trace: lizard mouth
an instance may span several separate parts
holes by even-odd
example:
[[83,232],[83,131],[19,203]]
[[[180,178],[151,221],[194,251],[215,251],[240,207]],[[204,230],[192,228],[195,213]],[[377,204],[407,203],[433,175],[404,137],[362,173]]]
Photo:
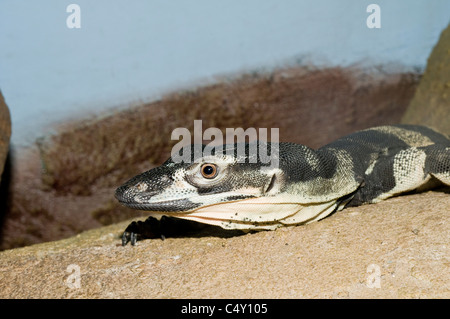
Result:
[[156,191],[140,192],[136,191],[126,186],[122,186],[117,189],[115,193],[115,198],[123,205],[135,209],[156,212],[188,212],[193,209],[197,208],[200,204],[191,202],[189,199],[184,198],[167,200],[165,201],[152,201],[152,197],[160,193]]
[[163,212],[168,213],[172,212],[187,213],[191,210],[199,206],[186,199],[179,199],[175,200],[166,201],[151,203],[140,203],[133,201],[127,201],[119,200],[120,203],[125,206],[130,208],[147,211],[154,212]]

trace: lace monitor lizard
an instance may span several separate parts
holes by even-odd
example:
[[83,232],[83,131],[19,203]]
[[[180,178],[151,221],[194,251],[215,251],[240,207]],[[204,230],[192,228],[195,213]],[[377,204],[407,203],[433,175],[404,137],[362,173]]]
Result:
[[[409,125],[393,125],[376,127],[353,133],[315,150],[305,146],[292,143],[278,143],[279,167],[273,167],[258,161],[250,161],[252,155],[247,143],[244,161],[238,157],[237,145],[225,145],[227,152],[218,152],[204,157],[194,158],[192,162],[175,162],[171,157],[160,166],[136,176],[117,189],[115,195],[119,202],[128,207],[192,221],[219,226],[225,229],[256,230],[272,230],[281,226],[303,224],[319,220],[344,207],[378,202],[402,193],[432,188],[440,184],[450,186],[450,139],[428,127]],[[141,236],[145,225],[157,221],[153,216],[145,222],[133,222],[123,233],[122,242],[125,246],[129,240],[134,245]]]

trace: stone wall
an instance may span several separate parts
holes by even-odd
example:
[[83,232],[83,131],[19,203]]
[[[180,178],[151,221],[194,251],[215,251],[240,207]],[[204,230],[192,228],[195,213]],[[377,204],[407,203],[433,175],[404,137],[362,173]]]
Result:
[[449,135],[450,135],[450,24],[441,34],[439,41],[433,49],[427,63],[427,67],[414,96],[402,120],[405,123],[409,123],[427,125]]

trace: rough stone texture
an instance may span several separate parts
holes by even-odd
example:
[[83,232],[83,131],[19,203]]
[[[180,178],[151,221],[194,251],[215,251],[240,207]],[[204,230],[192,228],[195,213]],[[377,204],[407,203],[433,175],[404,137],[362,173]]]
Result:
[[427,62],[427,67],[409,107],[408,108],[402,120],[403,123],[427,125],[449,135],[450,135],[450,24],[442,33]]
[[9,141],[11,133],[11,124],[10,115],[8,107],[5,102],[3,95],[0,90],[0,180],[2,175],[6,158],[8,153],[9,147]]
[[177,141],[170,141],[171,131],[177,127],[192,129],[194,119],[203,119],[203,127],[234,128],[280,128],[280,140],[301,143],[313,147],[318,147],[350,132],[376,125],[398,123],[412,96],[418,82],[419,74],[411,73],[391,72],[382,68],[377,69],[293,67],[268,73],[248,74],[234,78],[217,79],[217,83],[190,90],[170,94],[157,101],[104,116],[62,125],[56,135],[45,137],[39,141],[39,148],[29,148],[26,153],[18,153],[12,166],[9,210],[5,217],[0,236],[0,249],[18,247],[40,242],[70,237],[84,230],[109,224],[135,216],[136,212],[120,206],[113,197],[114,189],[128,178],[163,162],[169,156],[171,148]]
[[[229,238],[207,237],[141,241],[137,246],[121,247],[118,237],[129,221],[89,231],[68,239],[0,252],[0,298],[450,298],[450,194],[441,191],[398,197],[376,204],[346,209],[319,222],[304,226],[292,227]],[[75,280],[77,266],[80,274],[79,289]]]

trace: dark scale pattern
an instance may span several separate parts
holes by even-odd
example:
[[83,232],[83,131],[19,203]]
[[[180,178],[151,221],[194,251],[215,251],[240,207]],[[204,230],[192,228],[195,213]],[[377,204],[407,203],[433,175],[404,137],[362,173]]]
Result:
[[414,130],[412,131],[417,132],[429,138],[433,143],[441,146],[442,147],[450,147],[450,139],[443,135],[429,128],[424,126],[406,125],[399,125],[395,127],[399,127]]
[[427,173],[435,173],[442,174],[446,173],[450,178],[450,144],[446,149],[439,145],[432,145],[423,148],[428,155],[425,162],[425,169]]
[[394,135],[375,131],[369,130],[354,133],[343,138],[337,140],[321,148],[322,151],[333,150],[344,150],[348,152],[353,160],[353,163],[355,178],[361,178],[361,176],[367,169],[374,158],[388,158],[396,154],[399,150],[408,148],[408,145]]
[[[355,206],[370,202],[374,199],[396,187],[394,167],[394,157],[402,150],[406,150],[412,147],[408,144],[420,145],[421,141],[416,138],[425,136],[431,142],[437,144],[421,147],[418,149],[425,149],[427,156],[425,168],[428,172],[449,172],[449,150],[446,151],[444,145],[450,146],[450,141],[442,135],[428,128],[419,126],[407,125],[396,125],[395,128],[405,129],[402,133],[402,138],[388,132],[371,129],[354,133],[329,144],[321,148],[321,150],[332,149],[343,149],[349,152],[353,159],[355,179],[364,181],[361,188],[356,192],[354,198],[348,205]],[[376,161],[372,169],[366,174],[368,168],[375,158]],[[408,159],[398,159],[400,169],[403,161],[406,165]],[[408,169],[404,167],[399,171],[404,171]]]
[[290,172],[286,174],[288,181],[294,183],[310,181],[316,179],[317,177],[330,178],[336,173],[337,165],[337,160],[333,153],[323,154],[315,151],[305,146],[289,143],[280,143],[280,167],[283,172]]

